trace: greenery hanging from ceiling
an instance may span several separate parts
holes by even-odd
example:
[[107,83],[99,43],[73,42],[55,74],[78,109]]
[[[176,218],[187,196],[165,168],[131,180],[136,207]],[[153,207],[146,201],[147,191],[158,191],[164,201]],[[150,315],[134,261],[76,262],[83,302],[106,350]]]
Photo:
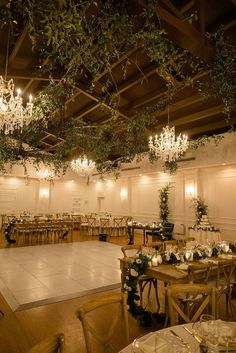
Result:
[[[1,134],[0,170],[5,172],[5,164],[19,162],[26,166],[27,159],[37,164],[41,161],[54,164],[56,172],[64,165],[64,171],[68,164],[68,158],[73,150],[85,152],[95,160],[100,173],[118,170],[122,162],[131,162],[136,156],[140,159],[148,152],[147,141],[149,127],[158,125],[158,112],[163,112],[170,103],[174,94],[188,85],[194,85],[203,95],[207,93],[222,98],[228,116],[235,103],[235,81],[232,76],[235,57],[235,47],[225,42],[222,30],[208,37],[216,49],[212,62],[206,64],[178,47],[168,39],[166,32],[161,26],[156,15],[156,0],[146,1],[147,7],[140,8],[140,13],[131,16],[133,3],[128,0],[116,1],[60,0],[56,1],[38,0],[12,0],[0,7],[0,26],[13,23],[15,36],[21,33],[23,25],[28,24],[32,45],[39,55],[39,61],[36,69],[38,74],[48,73],[52,78],[51,82],[35,99],[35,115],[39,118],[38,123],[32,124],[21,132],[17,131],[13,136],[13,140]],[[140,71],[138,60],[132,60],[126,53],[140,47],[144,50],[151,62],[156,63],[158,74],[165,79],[167,92],[157,103],[134,112],[127,117],[119,111],[120,95],[112,70],[114,63],[122,58],[122,76],[126,79],[129,68],[135,64]],[[81,87],[85,91],[97,94],[100,108],[108,110],[108,119],[101,125],[86,122],[82,119],[66,119],[66,103]],[[47,122],[47,129],[64,141],[54,153],[46,153],[39,150],[42,130]],[[194,81],[192,76],[210,69],[210,80]],[[177,170],[177,161],[164,167],[173,172]],[[52,80],[57,72],[62,72],[61,82],[57,83]],[[155,158],[149,157],[153,163]],[[141,72],[145,81],[145,74]],[[200,146],[204,142],[199,140]],[[199,145],[196,141],[194,147]]]

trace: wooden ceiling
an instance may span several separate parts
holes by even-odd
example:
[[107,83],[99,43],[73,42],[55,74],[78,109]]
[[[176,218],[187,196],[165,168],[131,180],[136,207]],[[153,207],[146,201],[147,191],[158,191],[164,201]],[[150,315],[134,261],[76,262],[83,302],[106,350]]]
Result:
[[[117,108],[118,115],[132,119],[136,110],[154,104],[166,94],[166,82],[170,79],[177,89],[172,104],[169,109],[170,123],[176,126],[176,131],[185,133],[191,138],[195,138],[205,134],[209,135],[221,133],[229,130],[230,125],[236,124],[236,117],[234,113],[231,120],[227,122],[223,113],[224,106],[221,100],[211,97],[205,97],[199,94],[196,89],[189,87],[182,87],[180,81],[173,77],[160,74],[158,66],[149,60],[144,48],[140,46],[131,50],[112,65],[112,74],[114,81],[114,92],[119,98],[119,104]],[[205,32],[213,33],[223,24],[227,36],[235,43],[236,33],[235,0],[159,0],[156,11],[162,27],[166,29],[169,38],[180,47],[187,50],[205,61],[210,60],[212,49],[205,39]],[[50,77],[46,75],[35,75],[36,69],[39,64],[37,50],[33,51],[28,31],[27,23],[22,30],[21,34],[16,38],[9,55],[8,77],[14,79],[16,87],[21,87],[24,98],[31,93],[35,95],[49,83]],[[100,85],[108,73],[105,69],[95,81],[93,91],[90,90],[91,80],[84,77],[78,82],[76,94],[66,103],[66,119],[81,119],[89,124],[103,124],[110,119],[109,113],[111,109],[109,105],[101,102],[102,94]],[[57,135],[57,131],[44,131],[39,146],[47,151],[54,151],[63,141],[63,137]],[[0,75],[4,75],[5,60],[7,39],[6,30],[2,28],[0,34]],[[160,113],[155,113],[158,121],[156,125],[149,128],[150,133],[159,133],[161,129],[167,122],[167,110]],[[127,58],[139,65],[130,65],[124,79],[121,68]],[[53,75],[55,82],[63,77],[63,73],[59,72]],[[190,24],[189,19],[193,14],[197,14],[196,21]],[[145,1],[139,1],[140,7],[145,6]],[[207,77],[208,72],[204,72],[203,76]]]

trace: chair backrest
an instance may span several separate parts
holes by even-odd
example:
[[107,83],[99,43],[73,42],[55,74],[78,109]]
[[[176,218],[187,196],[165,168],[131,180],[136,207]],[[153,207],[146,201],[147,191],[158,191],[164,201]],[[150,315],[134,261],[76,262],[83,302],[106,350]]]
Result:
[[51,336],[43,340],[38,343],[32,348],[26,353],[66,353],[65,342],[65,338],[64,334],[60,333],[53,336]]
[[164,242],[162,241],[153,241],[155,242],[148,243],[144,245],[141,246],[142,250],[144,248],[150,247],[148,248],[153,248],[155,250],[164,250]]
[[[129,328],[128,321],[127,298],[124,293],[118,292],[120,293],[112,293],[106,294],[94,300],[91,300],[83,305],[77,310],[76,314],[82,323],[85,340],[87,351],[87,353],[92,353],[95,351],[94,347],[96,347],[96,352],[99,351],[98,346],[103,353],[106,348],[109,352],[109,349],[116,352],[125,346],[129,344]],[[123,315],[121,316],[115,309],[116,305],[119,307],[119,312]],[[123,328],[125,332],[125,336],[121,336]],[[123,347],[117,348],[117,344],[122,344]],[[116,327],[120,325],[120,327]]]
[[214,317],[215,315],[216,304],[215,299],[215,291],[216,289],[206,285],[196,284],[178,284],[174,285],[170,285],[167,289],[167,294],[171,326],[176,325],[182,322],[196,322],[200,317],[206,308],[209,307],[210,312]]
[[191,283],[196,283],[207,284],[208,282],[209,277],[211,269],[211,264],[207,263],[196,263],[192,264],[189,264],[188,271],[188,282]]
[[165,226],[165,231],[168,233],[172,233],[174,228],[174,224],[172,223],[166,223]]
[[219,261],[218,266],[217,272],[216,287],[219,289],[223,289],[227,287],[232,283],[235,278],[234,278],[236,266],[235,264],[235,260],[233,259],[229,259],[227,260]]
[[95,227],[96,225],[96,218],[94,217],[88,217],[87,220],[88,226],[91,227]]
[[109,227],[110,225],[110,218],[100,218],[100,225],[102,228],[105,227]]
[[127,245],[122,247],[121,246],[121,250],[124,255],[124,257],[133,257],[137,255],[141,252],[141,245]]
[[123,218],[121,217],[116,217],[118,218],[113,218],[113,226],[116,227],[122,227],[123,223]]

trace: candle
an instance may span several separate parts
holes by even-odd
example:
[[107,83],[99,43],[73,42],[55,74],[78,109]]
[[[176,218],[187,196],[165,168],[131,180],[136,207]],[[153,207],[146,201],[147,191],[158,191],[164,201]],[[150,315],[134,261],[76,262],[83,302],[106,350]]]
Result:
[[152,258],[152,266],[157,266],[158,264],[157,258],[158,257],[154,256]]

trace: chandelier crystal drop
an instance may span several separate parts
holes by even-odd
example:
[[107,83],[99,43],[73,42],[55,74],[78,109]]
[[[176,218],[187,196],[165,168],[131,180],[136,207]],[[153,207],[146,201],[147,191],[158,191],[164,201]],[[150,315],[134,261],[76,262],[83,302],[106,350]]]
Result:
[[12,79],[7,81],[0,75],[0,131],[3,131],[5,135],[12,134],[15,129],[21,129],[26,126],[32,121],[33,117],[33,110],[32,95],[29,96],[29,100],[25,107],[24,107],[20,89],[17,90],[17,95],[15,95],[14,90],[14,84]]
[[40,178],[47,180],[51,180],[53,179],[55,175],[53,171],[46,169],[39,169],[41,170],[37,170],[36,173],[39,177]]
[[75,172],[82,176],[89,175],[91,172],[95,167],[95,162],[92,162],[94,161],[88,159],[86,155],[84,155],[80,157],[71,161],[71,169]]
[[170,128],[168,124],[167,126],[163,128],[163,132],[158,136],[156,135],[154,139],[150,136],[149,143],[149,148],[150,152],[155,154],[155,156],[165,161],[166,162],[170,162],[178,160],[186,151],[189,145],[188,137],[184,134],[182,135],[180,134],[176,139],[175,132],[175,128],[174,126]]

